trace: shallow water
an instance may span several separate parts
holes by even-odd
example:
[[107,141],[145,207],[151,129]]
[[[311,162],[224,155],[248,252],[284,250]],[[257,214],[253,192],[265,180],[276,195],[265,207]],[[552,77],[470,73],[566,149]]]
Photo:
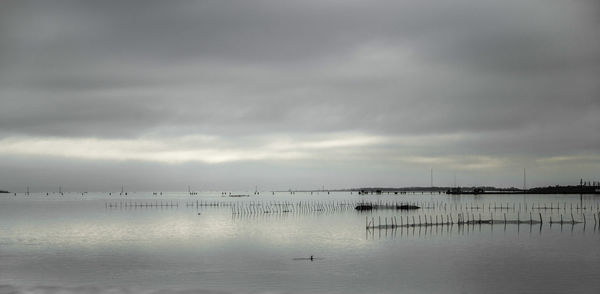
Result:
[[[518,195],[452,196],[436,194],[382,195],[359,195],[346,192],[318,193],[265,193],[248,197],[221,197],[221,192],[205,192],[191,196],[186,193],[130,193],[126,196],[105,193],[32,195],[0,194],[0,286],[0,293],[20,292],[51,293],[57,289],[65,293],[116,293],[139,292],[210,293],[214,291],[237,293],[511,293],[597,293],[600,289],[600,233],[594,217],[600,210],[600,195]],[[407,221],[429,218],[453,216],[454,222],[460,213],[474,219],[540,219],[545,223],[529,225],[500,224],[426,226],[382,230],[365,228],[367,220]],[[424,208],[415,211],[379,210],[363,213],[354,210],[353,205],[362,201],[382,203],[416,203]],[[582,221],[585,214],[586,224],[548,224],[549,220],[560,220],[561,215],[566,220]]]

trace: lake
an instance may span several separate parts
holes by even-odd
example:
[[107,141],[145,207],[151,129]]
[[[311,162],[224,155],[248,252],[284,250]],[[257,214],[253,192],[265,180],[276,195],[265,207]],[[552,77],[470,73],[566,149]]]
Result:
[[[114,193],[58,193],[0,194],[0,293],[323,293],[599,293],[600,287],[600,231],[597,220],[600,209],[600,195],[449,195],[434,193],[363,195],[347,192],[263,192],[259,195],[249,192],[236,192],[250,197],[229,197],[229,193],[203,192],[194,195],[172,192],[128,192],[127,196]],[[470,220],[542,220],[542,224],[508,223],[453,225],[422,225],[426,222],[440,223],[449,218],[456,222],[459,215]],[[419,205],[421,209],[408,211],[381,209],[364,212],[355,211],[354,206],[362,202],[390,205],[409,203]],[[392,229],[365,228],[374,221],[376,226],[381,223],[416,224]]]

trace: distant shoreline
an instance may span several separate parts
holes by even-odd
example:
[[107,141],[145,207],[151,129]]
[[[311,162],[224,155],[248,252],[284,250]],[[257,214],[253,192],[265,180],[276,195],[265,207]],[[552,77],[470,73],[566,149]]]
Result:
[[271,191],[281,193],[288,192],[293,193],[298,192],[302,193],[335,192],[356,192],[360,194],[401,194],[423,192],[432,192],[441,194],[460,195],[500,195],[505,194],[509,195],[514,194],[600,194],[600,185],[590,186],[583,185],[571,186],[563,186],[555,185],[557,186],[537,187],[529,189],[507,188],[499,188],[490,186],[480,187],[401,187],[397,188],[383,187],[354,188],[348,189],[332,189],[328,190],[324,189],[314,190],[289,190]]

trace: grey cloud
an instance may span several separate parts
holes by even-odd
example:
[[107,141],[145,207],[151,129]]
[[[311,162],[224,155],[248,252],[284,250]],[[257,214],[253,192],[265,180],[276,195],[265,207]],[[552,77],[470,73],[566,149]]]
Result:
[[355,132],[398,137],[416,135],[467,134],[467,140],[422,149],[423,153],[505,155],[520,152],[537,156],[578,152],[597,153],[600,139],[590,135],[598,131],[600,59],[599,8],[597,1],[466,1],[262,1],[2,1],[0,14],[0,136],[28,135],[39,136],[118,137],[165,136],[204,134],[237,138],[275,134],[293,134],[299,136],[314,133]]
[[[555,57],[567,56],[581,59],[582,52],[594,58],[599,47],[595,31],[598,24],[589,20],[592,16],[583,13],[594,4],[580,1],[568,4],[558,1],[505,1],[501,3],[473,1],[446,1],[434,3],[386,1],[366,2],[311,1],[293,2],[267,1],[207,1],[168,3],[157,1],[104,1],[100,3],[59,1],[29,5],[29,9],[7,9],[6,13],[12,21],[5,25],[9,36],[15,36],[11,51],[40,52],[55,57],[56,61],[97,59],[140,60],[183,60],[202,56],[239,62],[284,64],[292,62],[318,62],[320,58],[331,58],[364,43],[379,40],[413,46],[425,59],[439,57],[449,61],[486,64],[491,68],[514,66],[521,72],[528,64],[538,63],[542,66],[564,59]],[[38,36],[47,30],[49,36]],[[25,47],[28,41],[36,47]]]

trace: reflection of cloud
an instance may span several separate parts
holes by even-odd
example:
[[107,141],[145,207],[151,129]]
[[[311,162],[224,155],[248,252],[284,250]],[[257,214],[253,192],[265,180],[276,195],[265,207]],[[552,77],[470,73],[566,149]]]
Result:
[[145,241],[150,240],[158,242],[165,240],[177,240],[181,241],[198,238],[215,243],[223,242],[228,239],[233,229],[227,218],[214,217],[209,219],[197,220],[177,216],[173,217],[157,217],[150,219],[142,219],[134,221],[121,219],[109,220],[108,219],[72,222],[67,224],[60,222],[47,222],[43,225],[38,224],[34,225],[22,223],[13,225],[13,238],[22,242],[30,242],[27,240],[35,240],[39,243],[64,246],[84,246],[97,247],[110,246],[116,242],[129,241]]
[[[129,244],[144,244],[148,242],[162,246],[184,250],[201,247],[217,248],[225,244],[236,246],[259,244],[266,248],[285,246],[313,247],[325,246],[333,248],[363,247],[368,241],[357,237],[354,227],[349,225],[355,218],[328,218],[328,226],[322,226],[322,218],[309,216],[299,217],[282,216],[276,222],[266,218],[251,218],[238,222],[232,221],[228,208],[212,209],[208,212],[204,211],[199,217],[190,208],[167,214],[158,214],[150,210],[133,218],[122,215],[133,213],[133,210],[112,211],[107,219],[80,215],[67,221],[54,218],[45,220],[43,224],[24,221],[11,223],[11,232],[3,237],[19,246],[28,245],[53,246],[71,248],[107,248]],[[356,224],[363,224],[362,217]]]

